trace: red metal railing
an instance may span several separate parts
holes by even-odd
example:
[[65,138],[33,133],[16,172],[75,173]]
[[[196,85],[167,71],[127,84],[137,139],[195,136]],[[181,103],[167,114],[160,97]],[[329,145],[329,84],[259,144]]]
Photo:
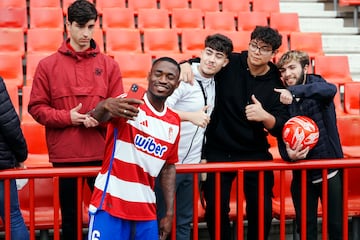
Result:
[[[215,209],[215,227],[216,239],[220,239],[220,173],[225,172],[237,172],[236,214],[233,220],[235,224],[238,239],[241,239],[244,234],[244,227],[243,223],[244,217],[243,204],[244,198],[242,189],[243,175],[244,171],[259,171],[259,177],[261,181],[264,177],[264,171],[273,170],[280,171],[280,212],[279,216],[280,224],[280,239],[285,240],[285,222],[286,218],[285,207],[285,191],[284,187],[285,171],[290,170],[301,170],[303,184],[306,180],[306,169],[323,169],[323,179],[325,179],[323,186],[322,231],[322,239],[327,239],[327,217],[328,212],[327,207],[327,169],[336,168],[343,169],[343,207],[344,211],[343,218],[343,239],[348,240],[348,179],[349,175],[348,170],[352,168],[360,168],[360,159],[350,158],[338,160],[322,160],[302,161],[290,164],[282,161],[258,161],[223,163],[191,164],[177,165],[177,173],[194,173],[194,182],[198,182],[198,173],[207,172],[211,172],[215,173],[216,208]],[[10,183],[9,179],[18,178],[29,178],[29,218],[27,223],[29,227],[31,240],[35,240],[35,230],[48,227],[54,230],[54,240],[60,239],[60,226],[58,186],[59,182],[59,177],[74,177],[78,179],[78,186],[79,188],[77,204],[78,219],[77,223],[78,231],[78,239],[81,239],[83,228],[87,223],[83,221],[83,191],[82,193],[83,178],[90,176],[94,176],[98,173],[99,167],[78,167],[74,168],[31,168],[23,170],[8,170],[0,171],[0,179],[4,179],[5,189],[5,239],[10,240]],[[52,221],[45,227],[38,224],[36,216],[39,210],[35,208],[36,203],[35,188],[35,181],[42,178],[52,178],[53,190],[52,203],[54,208]],[[194,204],[193,239],[198,239],[198,227],[200,211],[199,204]],[[264,218],[263,195],[259,194],[259,225],[263,227]],[[301,232],[302,230],[302,240],[306,237],[306,213],[304,207],[302,213]],[[194,184],[194,203],[198,203],[199,195],[199,188],[197,184]],[[302,204],[306,202],[306,189],[302,189]],[[264,229],[260,227],[259,232],[259,239],[262,239],[264,235]],[[260,180],[259,191],[263,191],[264,186]],[[175,239],[175,230],[172,234],[172,239]],[[175,221],[174,219],[173,231],[175,228]]]

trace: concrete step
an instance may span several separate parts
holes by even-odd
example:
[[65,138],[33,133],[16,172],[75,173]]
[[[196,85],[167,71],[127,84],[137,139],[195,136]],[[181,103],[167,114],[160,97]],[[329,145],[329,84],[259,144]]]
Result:
[[320,32],[324,34],[338,35],[339,34],[357,34],[359,33],[359,29],[354,27],[344,27],[344,19],[340,18],[299,18],[300,30],[303,32]]
[[307,17],[328,18],[333,18],[337,16],[337,15],[336,11],[330,11],[332,10],[325,11],[325,3],[314,1],[290,1],[280,1],[280,11],[283,12],[297,12],[299,15],[299,17]]

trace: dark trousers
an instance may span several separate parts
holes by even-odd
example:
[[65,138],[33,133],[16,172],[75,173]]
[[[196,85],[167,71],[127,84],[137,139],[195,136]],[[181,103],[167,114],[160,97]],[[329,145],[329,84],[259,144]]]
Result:
[[[62,221],[62,240],[81,240],[77,238],[77,178],[59,178],[59,192],[60,202]],[[101,166],[100,160],[95,162],[75,163],[53,163],[53,167],[65,167],[88,166]],[[86,181],[92,193],[94,187],[95,177],[88,177]]]
[[[338,240],[342,239],[342,218],[343,214],[342,199],[342,175],[340,171],[333,177],[328,180],[328,232],[330,240]],[[322,182],[314,184],[311,181],[308,176],[307,180],[307,184],[306,197],[307,195],[306,212],[307,216],[306,223],[307,232],[306,233],[306,240],[317,240],[317,228],[318,224],[317,221],[318,203],[319,199],[322,199]],[[291,191],[296,214],[297,230],[300,234],[301,218],[301,178],[299,172],[294,172],[293,178],[291,186]]]
[[[246,215],[248,222],[248,227],[247,240],[254,240],[258,239],[259,226],[258,225],[258,197],[259,199],[258,190],[258,172],[244,172],[244,191],[246,202]],[[229,205],[232,183],[236,176],[236,173],[222,173],[220,178],[221,194],[220,199],[221,235],[221,240],[227,240],[231,239],[231,234],[229,214],[230,209]],[[206,208],[205,217],[210,236],[212,240],[215,240],[215,173],[208,173],[206,181],[204,185],[204,195],[206,202]],[[272,171],[265,172],[264,183],[264,194],[263,192],[264,200],[264,239],[267,239],[270,230],[272,218],[272,190],[274,183],[274,176]],[[243,203],[239,203],[240,208]]]

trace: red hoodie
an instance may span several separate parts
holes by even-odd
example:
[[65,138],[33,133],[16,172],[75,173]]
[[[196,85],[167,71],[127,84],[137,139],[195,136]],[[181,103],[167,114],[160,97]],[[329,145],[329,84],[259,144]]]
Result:
[[95,128],[86,128],[82,125],[78,126],[71,125],[70,110],[81,103],[80,113],[86,113],[95,107],[97,103],[109,97],[115,97],[123,93],[123,89],[122,80],[118,64],[110,57],[104,54],[100,53],[99,48],[92,39],[91,43],[91,47],[88,51],[80,52],[75,52],[67,45],[68,40],[61,45],[57,52],[45,58],[40,61],[36,71],[34,77],[28,110],[35,120],[46,126],[46,137],[50,162],[56,162],[63,163],[97,161],[102,159],[104,154],[106,128],[100,126]]

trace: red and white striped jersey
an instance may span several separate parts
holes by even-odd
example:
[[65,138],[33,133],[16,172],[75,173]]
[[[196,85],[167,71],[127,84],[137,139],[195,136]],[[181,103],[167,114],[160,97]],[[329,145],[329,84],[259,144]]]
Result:
[[113,119],[108,125],[105,153],[102,168],[96,179],[95,186],[89,209],[90,212],[94,212],[98,209],[106,210],[111,215],[124,219],[131,220],[156,220],[156,199],[154,191],[155,178],[158,176],[165,162],[174,163],[178,162],[178,148],[180,125],[180,117],[166,106],[162,112],[157,112],[149,102],[145,93],[144,100],[145,104],[140,105],[138,117],[134,121],[121,118]]

